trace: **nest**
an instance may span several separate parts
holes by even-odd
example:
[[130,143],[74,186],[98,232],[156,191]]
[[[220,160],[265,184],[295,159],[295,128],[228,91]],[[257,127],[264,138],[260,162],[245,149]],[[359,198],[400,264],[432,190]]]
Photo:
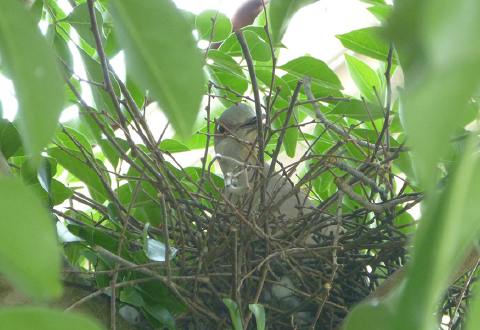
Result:
[[[198,229],[177,242],[178,246],[190,247],[188,255],[179,255],[180,264],[191,265],[182,269],[182,276],[195,277],[199,280],[184,282],[188,296],[183,298],[200,304],[211,313],[200,314],[187,312],[177,317],[178,326],[185,329],[195,328],[202,329],[224,328],[231,325],[230,313],[224,302],[224,298],[232,299],[237,305],[246,329],[256,329],[256,324],[248,305],[257,303],[264,306],[267,326],[277,329],[333,329],[337,327],[352,307],[367,297],[390,275],[406,262],[406,246],[408,236],[403,229],[415,226],[414,222],[398,224],[397,219],[406,211],[421,200],[421,194],[415,193],[398,195],[394,198],[388,198],[381,188],[365,185],[366,173],[371,175],[368,182],[375,182],[376,166],[363,166],[354,172],[334,179],[339,189],[328,198],[312,207],[302,207],[302,199],[298,198],[299,217],[288,219],[277,211],[281,204],[269,202],[269,195],[260,204],[262,184],[268,185],[268,179],[261,181],[241,198],[229,195],[210,180],[210,187],[214,198],[205,199],[211,206],[204,209],[203,217],[197,215],[190,219]],[[345,169],[350,166],[339,160],[333,153],[319,158],[304,177],[309,178],[309,182],[319,175],[332,171],[333,167]],[[339,201],[344,199],[359,200],[350,212],[345,213],[338,207]],[[367,198],[355,192],[357,187],[361,187]],[[379,194],[383,194],[384,201],[374,203]],[[292,191],[299,189],[301,183],[297,183]],[[284,168],[281,172],[288,176],[288,171]]]

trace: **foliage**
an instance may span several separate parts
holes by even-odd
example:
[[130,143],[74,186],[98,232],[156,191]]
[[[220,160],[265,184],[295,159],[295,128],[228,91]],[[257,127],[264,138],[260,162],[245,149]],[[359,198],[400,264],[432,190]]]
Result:
[[[1,0],[0,5],[0,73],[12,80],[19,108],[15,121],[0,119],[0,170],[6,158],[14,178],[5,169],[0,179],[0,269],[2,276],[29,299],[55,301],[57,307],[74,311],[102,294],[113,304],[111,323],[128,308],[141,312],[140,325],[150,328],[274,328],[311,327],[330,329],[340,325],[348,329],[438,329],[442,315],[450,317],[450,327],[473,329],[478,323],[479,301],[471,303],[471,317],[465,322],[466,297],[479,256],[472,248],[479,232],[480,179],[476,122],[478,113],[477,92],[480,81],[479,1],[405,0],[389,5],[383,0],[363,0],[382,26],[364,28],[336,36],[346,49],[379,61],[376,70],[356,56],[344,55],[349,72],[361,97],[344,96],[342,82],[323,60],[304,55],[277,67],[282,38],[294,13],[315,1],[274,0],[256,20],[262,26],[248,26],[233,34],[228,16],[210,9],[198,15],[178,9],[170,0],[86,0],[68,1],[76,6],[67,15],[56,0],[37,0],[28,8],[16,0]],[[257,144],[260,154],[293,183],[292,198],[302,189],[315,204],[293,220],[278,215],[279,205],[257,205],[247,196],[243,205],[233,203],[223,192],[223,176],[216,172],[210,152],[216,110],[244,100],[266,114],[265,139]],[[39,307],[2,307],[10,302],[1,300],[0,316],[6,328],[67,328],[98,329],[93,310],[86,310],[90,317]],[[171,138],[154,135],[145,108],[155,100],[177,133]],[[59,275],[63,257],[63,274],[77,273],[89,291],[73,297],[66,279],[63,297]],[[177,161],[179,153],[205,150],[199,165],[184,167]],[[109,63],[121,52],[125,53],[126,75],[122,78]],[[406,81],[398,99],[392,88],[391,77],[398,72],[403,72]],[[73,104],[79,109],[78,117],[59,124],[60,112]],[[408,210],[422,202],[422,217],[418,225]],[[279,298],[274,290],[286,291],[294,306]],[[192,31],[202,40],[209,41],[207,49],[199,49]],[[43,35],[37,27],[38,22],[48,25]],[[57,250],[55,227],[63,245]],[[277,161],[283,151],[291,162]],[[336,228],[331,236],[324,233],[328,226]],[[212,42],[222,42],[218,49],[212,49]],[[80,76],[78,67],[85,69],[86,77]]]

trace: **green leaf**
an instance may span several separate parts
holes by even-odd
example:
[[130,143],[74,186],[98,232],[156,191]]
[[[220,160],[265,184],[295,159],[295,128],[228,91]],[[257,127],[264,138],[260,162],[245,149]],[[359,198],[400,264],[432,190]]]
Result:
[[[228,87],[243,96],[247,90],[249,85],[247,80],[223,70],[211,67],[207,67],[207,71],[209,74],[210,78],[217,86],[224,87]],[[215,93],[218,95],[226,95],[228,99],[235,101],[239,101],[243,98],[241,96],[237,96],[232,92],[220,89],[214,88]],[[227,107],[231,105],[231,103],[225,100],[220,99],[221,102]]]
[[165,308],[158,304],[146,304],[142,307],[144,307],[145,311],[151,315],[156,319],[166,326],[171,330],[175,330],[176,329],[176,325],[175,320],[171,313]]
[[[32,192],[17,180],[9,177],[0,177],[0,209],[2,228],[0,232],[0,268],[3,275],[17,287],[30,297],[43,300],[57,298],[63,293],[59,275],[61,265],[56,236],[51,218],[44,207],[40,203]],[[6,319],[2,318],[2,326]],[[43,251],[39,255],[38,251]]]
[[229,18],[225,14],[218,12],[218,16],[216,10],[212,9],[207,9],[198,14],[195,22],[199,40],[205,40],[209,41],[211,36],[213,23],[215,19],[215,26],[214,31],[213,38],[212,42],[219,42],[224,40],[228,38],[232,32],[232,24]]
[[190,151],[190,149],[181,143],[175,140],[171,139],[166,139],[162,140],[159,146],[160,149],[166,151],[173,153],[181,152]]
[[[117,119],[118,115],[113,102],[110,97],[109,93],[105,89],[98,86],[91,86],[91,89],[96,108],[98,109],[107,111],[113,118]],[[88,80],[98,83],[104,83],[104,77],[102,69],[101,64],[92,58],[88,53],[83,50],[79,50],[80,55],[85,68]],[[113,75],[110,72],[109,76],[113,86],[114,91],[116,96],[120,96],[120,89]]]
[[[73,55],[70,50],[67,42],[62,36],[56,29],[55,25],[50,24],[47,29],[46,38],[53,44],[53,48],[58,57],[63,61],[64,61],[68,68],[73,69],[74,65]],[[72,77],[72,72],[65,68],[64,68],[63,72],[68,76],[66,77]]]
[[213,60],[214,64],[228,71],[234,72],[236,74],[242,76],[244,76],[243,70],[241,66],[230,56],[220,51],[215,49],[211,49],[208,53],[208,58],[212,60]]
[[37,307],[11,307],[0,310],[0,318],[2,321],[1,329],[18,329],[41,330],[48,330],[52,329],[65,330],[103,330],[104,328],[95,320],[84,315],[73,313],[66,313],[62,310],[57,310],[49,308]]
[[55,140],[58,144],[66,148],[74,150],[79,150],[77,146],[70,137],[74,138],[77,142],[91,154],[93,154],[92,147],[89,142],[84,135],[77,131],[73,129],[68,127],[64,127],[65,131],[69,134],[63,133],[63,129],[59,129],[59,132],[55,135]]
[[35,20],[22,4],[14,0],[0,1],[0,52],[2,56],[2,64],[12,79],[18,104],[18,114],[22,127],[22,137],[26,149],[38,162],[41,151],[51,140],[65,101],[62,77],[53,53],[37,26]]
[[387,7],[388,8],[377,6],[373,6],[375,7],[370,7],[366,9],[371,12],[373,16],[383,23],[387,23],[387,20],[393,11],[393,6]]
[[[336,36],[340,41],[344,47],[359,54],[368,56],[381,61],[386,61],[389,49],[389,43],[382,38],[380,34],[384,33],[384,28],[380,27],[371,27],[367,28],[364,28]],[[394,64],[398,65],[398,59],[396,54],[394,52],[392,60]]]
[[0,150],[3,155],[6,159],[10,158],[21,146],[21,141],[19,132],[16,128],[12,123],[5,119],[0,119]]
[[[356,99],[351,99],[350,102],[341,102],[336,105],[331,112],[326,115],[345,115],[345,117],[354,119],[356,120],[370,122],[370,118],[363,102],[363,101]],[[367,106],[373,119],[375,120],[384,117],[381,107],[376,103],[372,103],[366,102]]]
[[271,3],[269,8],[270,24],[270,29],[272,36],[272,40],[274,44],[281,42],[289,24],[291,19],[298,10],[319,0],[276,0]]
[[[263,29],[259,27],[250,27],[242,28],[251,56],[254,61],[264,62],[268,62],[271,58],[271,50],[269,45],[266,40],[262,37],[267,35],[264,30],[262,36],[259,32],[258,28]],[[232,56],[243,56],[241,48],[236,35],[232,34],[221,46],[218,50],[222,52],[228,54]]]
[[229,309],[232,320],[233,325],[235,330],[242,330],[243,328],[240,312],[237,304],[232,300],[227,298],[223,298],[223,301],[228,308]]
[[138,2],[134,2],[127,0],[110,1],[110,11],[119,40],[123,46],[125,53],[125,60],[130,72],[142,87],[149,90],[152,97],[157,101],[176,131],[185,138],[191,135],[194,123],[200,108],[200,104],[204,90],[203,84],[204,80],[202,68],[203,64],[203,59],[186,19],[170,0],[145,0]]
[[264,330],[265,328],[265,310],[263,305],[259,304],[251,304],[250,303],[249,308],[255,316],[256,321],[257,325],[257,330]]
[[[91,19],[89,14],[88,7],[87,3],[83,3],[74,7],[72,11],[66,18],[59,21],[60,22],[69,23],[77,32],[80,37],[91,47],[97,49],[95,40],[94,35],[91,29]],[[102,15],[98,9],[94,8],[95,12],[95,16],[99,32],[102,45],[105,46],[107,39],[105,36],[103,29],[103,20]]]
[[[401,94],[402,98],[401,116],[415,162],[419,183],[422,187],[427,188],[433,183],[437,172],[437,164],[446,151],[445,146],[454,132],[455,124],[464,117],[468,102],[480,83],[480,44],[476,41],[480,40],[480,22],[475,18],[480,12],[480,3],[465,1],[453,3],[441,0],[444,5],[437,11],[425,5],[420,11],[424,16],[417,17],[419,8],[413,6],[397,13],[392,16],[394,24],[392,29],[399,53],[404,55],[408,63],[416,63],[410,68],[404,68],[405,80],[405,91]],[[406,32],[417,38],[423,37],[416,43],[413,39],[411,43],[403,39]],[[397,21],[404,17],[410,21]],[[418,28],[411,31],[412,26]]]
[[69,153],[59,148],[47,148],[47,154],[57,160],[58,163],[74,176],[86,184],[92,198],[101,203],[105,202],[108,197],[107,192],[104,187],[101,180],[93,169],[79,159],[85,160],[83,156],[80,152],[68,149]]
[[326,63],[318,59],[308,56],[303,56],[290,61],[284,65],[277,67],[295,76],[299,79],[303,79],[304,76],[309,75],[312,77],[312,83],[328,88],[337,89],[344,89],[339,79],[335,73],[328,67]]
[[381,88],[381,83],[378,78],[374,70],[362,61],[345,53],[345,57],[350,76],[361,93],[368,101],[373,102],[378,102],[373,87],[375,86],[378,92],[381,99],[382,99],[383,90]]

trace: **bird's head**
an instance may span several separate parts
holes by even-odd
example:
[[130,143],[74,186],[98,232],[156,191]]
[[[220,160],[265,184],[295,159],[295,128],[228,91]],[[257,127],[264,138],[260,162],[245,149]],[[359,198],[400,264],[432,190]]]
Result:
[[[245,104],[238,104],[227,108],[218,119],[215,128],[214,146],[216,154],[235,159],[240,162],[244,162],[249,153],[249,149],[245,143],[239,141],[228,135],[233,135],[242,141],[253,143],[257,136],[257,119],[255,111],[249,106]],[[224,174],[239,165],[226,159],[221,159],[220,165]]]

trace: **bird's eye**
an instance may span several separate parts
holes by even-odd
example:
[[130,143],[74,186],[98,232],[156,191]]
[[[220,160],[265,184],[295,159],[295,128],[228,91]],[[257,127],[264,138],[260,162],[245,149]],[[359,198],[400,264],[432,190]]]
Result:
[[225,133],[225,129],[226,130],[224,126],[220,125],[218,125],[218,129],[217,127],[219,133],[221,134]]

